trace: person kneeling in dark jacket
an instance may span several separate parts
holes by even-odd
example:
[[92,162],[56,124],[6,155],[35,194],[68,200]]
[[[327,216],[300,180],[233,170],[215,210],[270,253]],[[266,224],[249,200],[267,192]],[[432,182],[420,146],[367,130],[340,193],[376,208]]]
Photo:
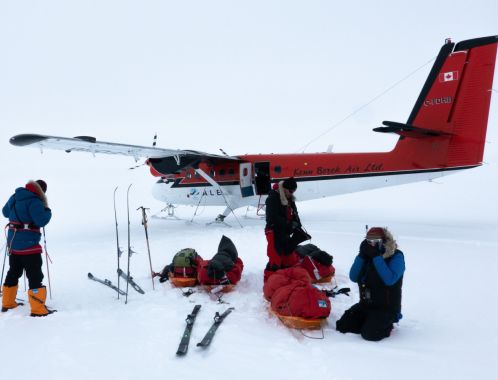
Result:
[[387,228],[374,227],[367,231],[366,237],[360,245],[359,253],[351,267],[349,276],[352,281],[358,283],[360,296],[360,302],[349,308],[336,323],[336,329],[340,332],[345,333],[349,332],[361,334],[364,339],[371,341],[378,341],[389,336],[393,328],[393,324],[401,320],[401,303],[403,275],[405,270],[404,254],[397,249],[397,245],[392,235]]

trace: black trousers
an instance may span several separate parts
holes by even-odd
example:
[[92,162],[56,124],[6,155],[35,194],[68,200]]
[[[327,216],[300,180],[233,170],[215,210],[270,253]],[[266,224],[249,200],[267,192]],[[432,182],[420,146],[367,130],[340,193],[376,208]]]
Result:
[[395,313],[386,310],[376,309],[371,309],[357,303],[347,310],[343,315],[336,323],[336,330],[343,333],[349,332],[359,334],[366,340],[373,341],[378,341],[389,336],[393,328],[393,323],[395,319]]
[[4,284],[6,286],[17,286],[19,278],[23,275],[25,269],[29,284],[29,289],[37,289],[42,287],[42,281],[44,277],[42,270],[42,258],[41,254],[19,255],[14,254],[9,256],[9,269],[6,276]]

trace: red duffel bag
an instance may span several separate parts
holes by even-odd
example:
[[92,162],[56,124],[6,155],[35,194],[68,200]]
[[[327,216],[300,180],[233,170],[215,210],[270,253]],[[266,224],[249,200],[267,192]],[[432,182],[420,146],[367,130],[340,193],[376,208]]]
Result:
[[281,316],[288,316],[309,319],[317,319],[329,317],[331,310],[331,303],[327,296],[321,291],[311,285],[311,279],[305,269],[297,267],[277,271],[275,274],[271,276],[265,284],[264,289],[265,298],[271,301],[271,310]]
[[304,283],[310,283],[311,281],[310,277],[306,270],[302,268],[298,267],[293,267],[291,268],[278,270],[270,277],[268,279],[264,284],[264,288],[263,289],[265,298],[269,301],[271,301],[273,295],[276,290],[283,287],[291,284],[296,281],[300,281]]

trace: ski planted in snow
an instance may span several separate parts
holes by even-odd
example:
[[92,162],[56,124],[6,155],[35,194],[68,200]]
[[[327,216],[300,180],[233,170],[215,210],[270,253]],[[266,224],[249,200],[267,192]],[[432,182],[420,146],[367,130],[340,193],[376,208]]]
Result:
[[[122,254],[122,251],[119,244],[119,240],[118,223],[116,207],[116,193],[118,189],[118,187],[116,187],[114,191],[113,199],[114,205],[115,226],[116,237],[117,251],[117,268],[120,269],[120,258]],[[118,274],[117,279],[117,286],[119,290],[120,288],[120,277]],[[118,298],[119,300],[119,296],[120,292],[118,292]]]
[[118,275],[122,277],[127,283],[133,287],[133,289],[137,291],[138,293],[145,294],[145,293],[142,289],[133,279],[133,277],[129,276],[120,269],[117,270]]
[[220,315],[217,311],[214,317],[214,321],[211,327],[208,331],[204,337],[201,342],[197,343],[198,348],[199,347],[208,347],[210,344],[218,328],[226,317],[235,309],[233,307],[229,307],[223,314]]
[[[126,285],[126,289],[125,304],[127,304],[128,294],[128,287],[130,283],[129,278],[131,281],[130,268],[130,260],[132,253],[130,239],[130,227],[129,206],[129,192],[132,185],[131,183],[128,187],[127,192],[126,203],[127,201],[127,235],[128,249],[127,268]],[[117,268],[119,269],[117,271],[119,276],[122,276],[121,269]]]
[[195,305],[193,311],[187,316],[186,321],[187,326],[186,326],[180,343],[177,351],[175,355],[181,356],[185,355],[187,352],[190,340],[191,333],[197,315],[202,305]]
[[88,273],[88,277],[89,279],[100,283],[109,287],[114,290],[118,292],[118,294],[125,295],[125,293],[124,291],[119,289],[114,284],[113,286],[112,282],[107,279],[105,279],[103,280],[94,276],[90,273]]

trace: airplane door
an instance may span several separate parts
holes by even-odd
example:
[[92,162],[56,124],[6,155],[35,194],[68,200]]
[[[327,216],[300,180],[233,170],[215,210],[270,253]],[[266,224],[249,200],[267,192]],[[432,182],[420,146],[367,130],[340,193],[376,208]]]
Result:
[[241,163],[240,166],[240,183],[241,193],[242,197],[247,197],[252,196],[254,195],[254,191],[252,183],[252,164],[250,163]]
[[270,168],[270,162],[254,162],[255,181],[256,193],[258,195],[265,195],[269,193],[271,189]]

